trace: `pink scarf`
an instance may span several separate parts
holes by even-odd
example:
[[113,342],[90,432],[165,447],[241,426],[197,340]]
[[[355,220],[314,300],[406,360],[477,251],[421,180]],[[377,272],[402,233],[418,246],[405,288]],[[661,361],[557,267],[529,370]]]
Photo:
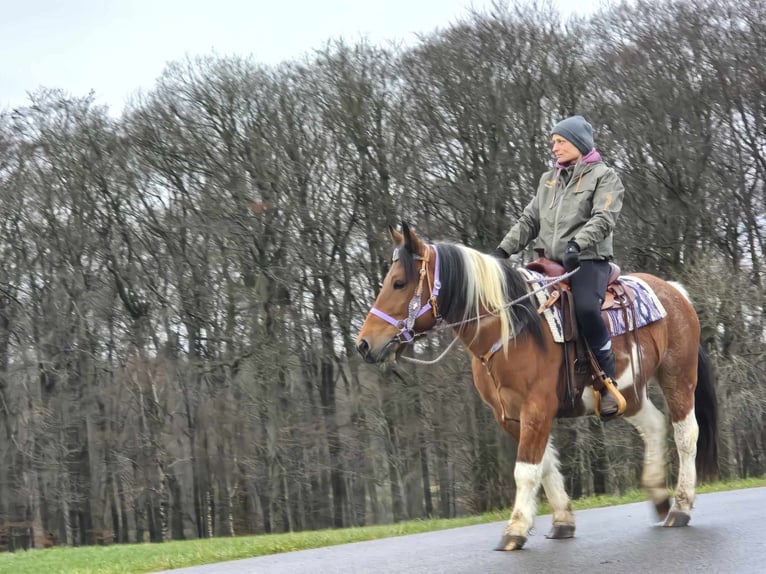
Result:
[[563,163],[563,164],[556,161],[555,167],[559,170],[566,169],[572,166],[581,161],[585,163],[595,163],[603,160],[602,158],[597,150],[594,147],[589,153],[584,156],[579,160],[573,164],[571,162]]

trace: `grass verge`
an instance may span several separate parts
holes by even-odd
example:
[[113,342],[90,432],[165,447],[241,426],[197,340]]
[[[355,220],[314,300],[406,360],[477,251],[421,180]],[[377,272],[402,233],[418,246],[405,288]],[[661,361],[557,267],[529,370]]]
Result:
[[[0,553],[0,573],[29,574],[101,574],[144,573],[292,551],[458,527],[507,520],[510,511],[502,510],[475,516],[447,519],[416,520],[395,524],[343,529],[240,537],[168,542],[161,544],[135,544],[70,548],[65,547],[12,553]],[[573,501],[574,510],[581,510],[644,501],[646,496],[636,489],[621,495],[598,496]],[[705,493],[766,486],[766,477],[698,485],[698,493]],[[539,509],[540,514],[550,513],[546,502]]]

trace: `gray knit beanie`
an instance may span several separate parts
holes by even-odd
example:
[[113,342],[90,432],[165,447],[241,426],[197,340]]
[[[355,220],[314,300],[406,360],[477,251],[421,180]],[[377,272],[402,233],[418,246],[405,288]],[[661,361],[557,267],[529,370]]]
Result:
[[556,124],[551,131],[551,135],[556,134],[565,138],[569,141],[584,155],[588,154],[594,147],[593,133],[591,124],[586,121],[585,118],[579,115],[574,115],[563,120]]

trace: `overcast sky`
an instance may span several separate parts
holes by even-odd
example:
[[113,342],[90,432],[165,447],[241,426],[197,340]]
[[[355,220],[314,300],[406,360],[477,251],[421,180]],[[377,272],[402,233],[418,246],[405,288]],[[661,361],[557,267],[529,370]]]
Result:
[[[296,59],[322,46],[329,39],[342,37],[353,42],[363,37],[378,45],[391,41],[415,42],[418,33],[427,33],[445,27],[467,15],[471,7],[486,12],[493,0],[83,0],[0,0],[0,111],[28,103],[27,93],[41,87],[60,88],[73,95],[84,96],[94,89],[97,102],[108,104],[112,111],[121,110],[127,98],[138,89],[150,89],[168,62],[190,56],[209,54],[253,56],[256,61],[269,64]],[[583,14],[599,4],[599,0],[581,0],[574,9],[572,0],[554,0],[564,15],[576,10]]]

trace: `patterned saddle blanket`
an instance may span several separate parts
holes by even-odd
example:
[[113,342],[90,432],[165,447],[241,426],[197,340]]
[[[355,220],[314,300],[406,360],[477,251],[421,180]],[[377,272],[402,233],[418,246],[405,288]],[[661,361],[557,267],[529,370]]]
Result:
[[[608,309],[601,312],[612,338],[647,325],[666,317],[667,313],[652,288],[641,279],[628,275],[618,277],[621,281],[635,292],[635,298],[632,302],[632,312],[626,313],[621,309]],[[564,335],[561,318],[561,310],[558,304],[545,309],[543,315],[550,328],[556,342],[563,343]],[[540,289],[545,283],[546,275],[526,269],[520,269],[527,277],[532,289]],[[542,289],[536,293],[536,299],[539,305],[543,306],[550,296],[550,289]],[[632,325],[634,315],[636,325]]]

